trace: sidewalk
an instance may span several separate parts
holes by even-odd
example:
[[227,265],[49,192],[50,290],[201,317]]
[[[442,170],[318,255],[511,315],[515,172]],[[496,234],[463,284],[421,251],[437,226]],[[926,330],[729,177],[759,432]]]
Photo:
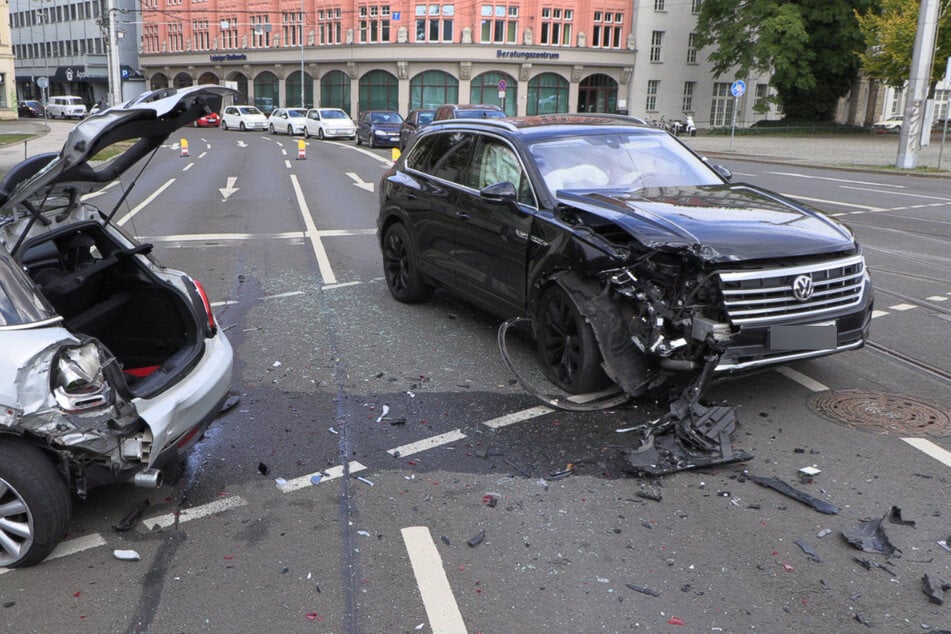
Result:
[[0,146],[0,175],[4,174],[27,157],[46,152],[59,152],[62,148],[69,132],[78,122],[74,120],[63,121],[51,120],[45,123],[42,119],[16,119],[8,121],[0,121],[0,134],[29,134],[34,135],[25,142],[21,142]]

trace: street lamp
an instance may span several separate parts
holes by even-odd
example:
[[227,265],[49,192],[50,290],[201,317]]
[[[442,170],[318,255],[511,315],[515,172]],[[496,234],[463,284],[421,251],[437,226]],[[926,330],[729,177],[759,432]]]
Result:
[[304,27],[305,21],[304,4],[304,0],[301,0],[300,31],[301,64],[301,89],[300,87],[301,105],[302,108],[307,107],[304,100],[305,90],[304,63]]

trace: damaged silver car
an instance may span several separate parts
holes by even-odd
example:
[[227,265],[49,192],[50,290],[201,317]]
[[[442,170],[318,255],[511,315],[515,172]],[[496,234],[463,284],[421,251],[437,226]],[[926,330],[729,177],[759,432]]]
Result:
[[381,179],[378,231],[388,289],[399,302],[426,300],[437,285],[504,318],[528,320],[549,381],[569,393],[590,392],[614,382],[630,398],[678,378],[689,387],[691,403],[712,378],[862,347],[869,328],[874,297],[860,247],[847,227],[815,209],[750,184],[733,183],[727,169],[709,164],[669,134],[624,117],[592,114],[516,118],[503,120],[437,122],[420,131],[416,141]]
[[[165,268],[150,254],[151,245],[138,243],[113,222],[128,188],[115,208],[101,211],[82,197],[111,183],[159,147],[173,131],[220,107],[223,96],[237,93],[217,85],[155,91],[84,120],[71,131],[62,152],[32,156],[12,169],[0,182],[0,384],[0,566],[14,567],[34,564],[44,559],[63,537],[70,518],[72,492],[82,497],[90,487],[126,480],[150,488],[162,484],[162,468],[190,448],[219,413],[230,388],[234,352],[219,328],[201,283],[181,272]],[[116,155],[101,162],[105,147]]]

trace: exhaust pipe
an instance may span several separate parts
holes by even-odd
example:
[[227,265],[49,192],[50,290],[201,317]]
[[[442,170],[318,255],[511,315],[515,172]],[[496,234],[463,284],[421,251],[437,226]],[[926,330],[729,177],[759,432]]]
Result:
[[139,487],[156,489],[162,486],[163,482],[163,475],[161,470],[157,469],[147,469],[135,474],[133,480],[133,484]]

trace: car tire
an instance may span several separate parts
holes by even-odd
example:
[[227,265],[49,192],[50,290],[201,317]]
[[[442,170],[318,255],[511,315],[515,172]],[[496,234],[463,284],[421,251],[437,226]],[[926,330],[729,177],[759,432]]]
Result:
[[71,514],[71,498],[66,482],[57,471],[52,461],[38,448],[24,441],[14,438],[0,438],[0,521],[0,533],[4,538],[0,547],[0,565],[11,568],[29,566],[38,563],[48,556],[65,534]]
[[434,288],[424,280],[419,270],[417,253],[405,225],[401,223],[394,223],[388,227],[383,239],[382,251],[385,279],[391,295],[398,301],[402,303],[416,303],[424,301],[433,295]]
[[318,136],[319,140],[324,140],[325,138],[325,136],[322,128],[319,128],[318,131]]
[[242,120],[239,124],[239,128],[241,132],[245,132],[246,130],[246,126],[244,122]]
[[289,125],[287,129],[287,135],[289,136],[293,136],[294,134],[293,129],[291,125]]
[[359,135],[355,135],[355,144],[358,146],[362,145],[362,141]]
[[222,120],[220,125],[222,129],[226,131],[229,129],[226,121]]
[[575,394],[592,392],[604,387],[609,381],[602,368],[602,358],[594,333],[574,302],[560,286],[554,284],[544,294],[539,304],[535,319],[535,331],[538,351],[547,377],[555,385],[565,391]]
[[268,129],[269,133],[273,135],[276,134],[273,124],[268,125]]
[[311,135],[308,127],[305,127],[303,133],[303,134],[306,140],[311,138]]

